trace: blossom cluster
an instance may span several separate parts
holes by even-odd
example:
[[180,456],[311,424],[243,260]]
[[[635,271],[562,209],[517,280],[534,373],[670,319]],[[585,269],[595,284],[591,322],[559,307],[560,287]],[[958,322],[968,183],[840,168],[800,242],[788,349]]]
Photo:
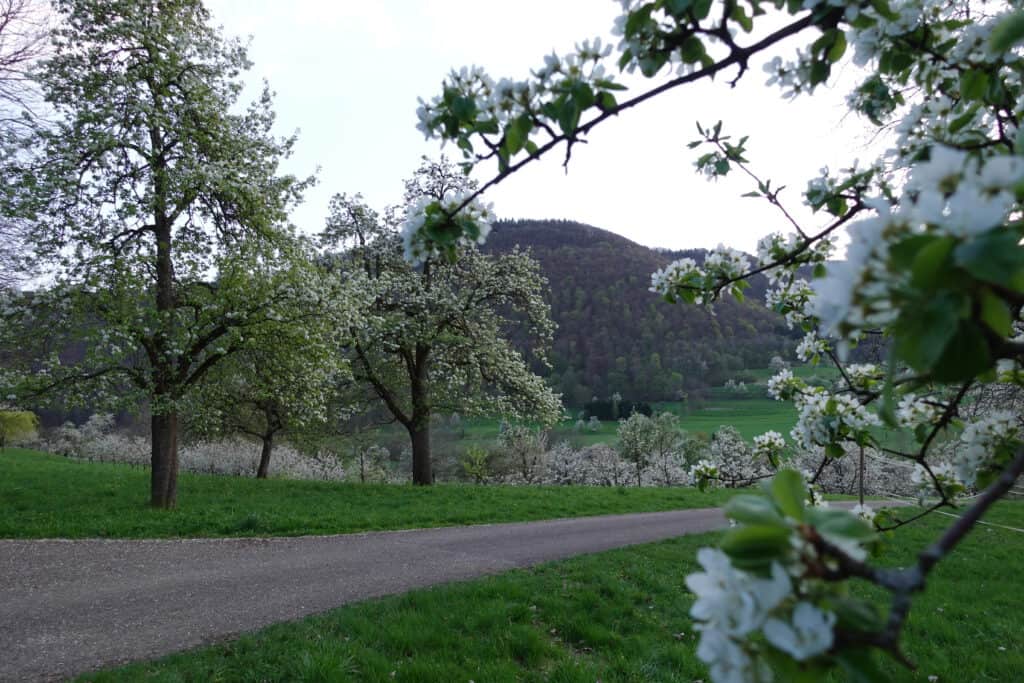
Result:
[[734,293],[740,291],[745,284],[738,282],[749,268],[750,262],[742,252],[720,244],[706,255],[703,264],[699,265],[692,259],[687,257],[679,259],[652,274],[649,291],[660,295],[670,302],[681,300],[700,305],[713,303],[722,289],[728,286]]
[[717,465],[708,459],[703,458],[699,460],[690,468],[689,473],[691,480],[695,482],[702,488],[712,484],[719,474],[719,470]]
[[784,437],[777,431],[772,430],[760,435],[754,437],[753,442],[755,456],[774,464],[779,462],[780,457],[786,447],[786,443]]
[[914,166],[907,184],[907,193],[899,205],[878,198],[869,203],[876,215],[859,223],[850,230],[851,241],[844,261],[829,265],[826,276],[813,284],[816,294],[810,303],[811,312],[820,320],[822,331],[851,340],[859,330],[879,328],[895,322],[901,316],[901,305],[912,305],[904,291],[911,286],[910,273],[891,257],[890,247],[918,235],[931,235],[964,243],[1002,227],[1016,206],[1016,188],[1024,179],[1024,158],[999,156],[983,161],[962,151],[937,145],[932,150],[930,159]]
[[812,331],[808,332],[797,346],[796,353],[798,359],[804,362],[816,362],[828,352],[829,346],[827,340],[821,338],[817,336],[816,331]]
[[981,473],[1003,464],[1021,444],[1021,432],[1018,418],[1014,414],[1000,411],[967,425],[961,435],[960,440],[963,445],[958,451],[954,460],[954,465],[957,477],[966,485],[973,485]]
[[817,386],[799,395],[797,402],[799,413],[798,420],[791,432],[791,437],[801,447],[810,449],[816,446],[829,447],[847,439],[861,443],[869,439],[869,430],[882,424],[878,415],[860,402],[857,397],[849,394],[831,394]]
[[900,398],[896,413],[898,424],[903,427],[910,429],[915,429],[919,426],[929,426],[937,424],[940,420],[942,415],[942,408],[936,402],[923,399],[912,393],[907,393]]
[[[847,559],[862,560],[874,538],[870,527],[863,519],[872,513],[867,507],[852,513],[809,505],[805,500],[809,493],[799,474],[791,470],[781,470],[768,495],[742,495],[726,505],[726,515],[737,525],[724,535],[719,549],[703,548],[697,554],[702,571],[687,576],[687,587],[698,597],[690,611],[702,636],[696,654],[709,665],[713,681],[773,681],[773,673],[765,664],[772,651],[784,653],[796,661],[814,667],[827,657],[836,642],[840,619],[828,605],[840,590],[833,584],[814,578],[821,573],[813,567],[834,566],[839,553]],[[807,533],[808,525],[817,525],[817,531]]]
[[785,368],[769,379],[767,383],[767,392],[770,397],[776,400],[792,400],[796,396],[804,391],[807,387],[806,383],[802,380],[794,376],[792,370]]
[[684,257],[669,264],[651,275],[651,284],[649,291],[666,297],[671,296],[673,290],[683,287],[697,288],[704,277],[700,268],[692,258]]
[[401,232],[405,259],[413,265],[421,264],[429,259],[438,257],[445,253],[444,247],[465,246],[473,244],[483,244],[490,232],[494,217],[491,206],[474,199],[470,202],[466,193],[458,192],[438,200],[426,196],[418,199],[408,208],[406,220],[402,224]]
[[[609,91],[623,89],[606,70],[603,60],[610,55],[612,47],[598,38],[577,44],[575,52],[567,55],[550,54],[545,57],[543,65],[532,72],[533,78],[525,80],[503,78],[496,81],[481,68],[474,66],[451,71],[443,86],[443,94],[426,101],[420,98],[417,112],[418,128],[428,138],[450,139],[457,138],[466,142],[461,145],[469,157],[472,146],[471,138],[475,135],[488,146],[492,146],[499,137],[508,142],[512,130],[518,142],[511,148],[506,147],[509,156],[523,148],[531,131],[544,129],[538,123],[552,104],[564,95],[585,89],[594,97],[594,92],[602,92],[610,96]],[[577,112],[595,104],[596,99],[578,104]]]

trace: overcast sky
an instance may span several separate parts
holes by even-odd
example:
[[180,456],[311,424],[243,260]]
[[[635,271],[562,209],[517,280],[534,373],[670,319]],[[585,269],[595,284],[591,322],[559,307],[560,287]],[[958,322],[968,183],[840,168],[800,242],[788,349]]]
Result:
[[[207,5],[227,35],[251,37],[252,82],[266,78],[277,95],[275,105],[281,134],[299,131],[299,142],[286,170],[303,175],[318,171],[319,182],[293,216],[294,222],[311,233],[321,228],[331,194],[360,192],[377,208],[400,201],[403,178],[410,176],[422,155],[439,156],[441,149],[415,129],[417,97],[432,98],[450,68],[477,63],[494,76],[522,79],[553,50],[565,54],[577,41],[607,34],[621,5],[613,0],[520,0],[514,3],[474,0],[207,0]],[[791,188],[783,194],[802,217],[800,192],[821,166],[841,167],[858,157],[868,160],[868,131],[859,119],[844,116],[843,100],[854,75],[845,66],[841,85],[792,102],[783,100],[778,88],[765,86],[759,61],[735,90],[720,82],[686,86],[627,112],[595,129],[587,145],[577,146],[567,175],[561,166],[562,154],[531,164],[486,195],[500,218],[566,218],[605,228],[646,245],[674,248],[712,247],[720,243],[752,251],[759,236],[786,226],[765,203],[739,197],[751,188],[749,180],[737,176],[713,184],[694,173],[695,154],[685,144],[696,137],[695,120],[710,124],[722,118],[726,132],[750,135],[749,156],[756,170]],[[484,180],[497,169],[489,166],[475,174]],[[789,57],[796,44],[777,53]]]

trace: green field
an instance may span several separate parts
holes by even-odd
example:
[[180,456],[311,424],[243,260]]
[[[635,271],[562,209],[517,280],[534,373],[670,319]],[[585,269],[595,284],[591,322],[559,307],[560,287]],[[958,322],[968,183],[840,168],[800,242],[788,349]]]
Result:
[[[587,556],[470,582],[439,587],[349,606],[295,623],[274,626],[234,641],[82,678],[89,681],[390,681],[425,682],[438,681],[602,683],[653,682],[684,683],[707,679],[707,669],[695,658],[696,636],[688,613],[692,600],[683,586],[684,575],[697,569],[694,559],[697,548],[715,543],[717,535],[708,534]],[[919,667],[914,672],[879,657],[888,680],[914,682],[1019,681],[1024,668],[1024,535],[995,527],[980,527],[931,576],[926,593],[916,598],[905,633],[904,652]],[[880,564],[905,567],[922,547],[951,521],[947,517],[934,516],[902,530],[883,552]],[[1004,503],[992,510],[991,521],[1024,528],[1024,503]],[[875,597],[883,607],[883,596],[858,586],[854,592]]]
[[[748,397],[730,398],[709,399],[693,410],[687,410],[680,402],[661,402],[652,405],[656,412],[671,412],[679,416],[680,428],[694,435],[708,437],[723,426],[733,426],[748,440],[769,430],[775,430],[786,436],[795,423],[797,412],[791,403],[764,398]],[[472,445],[490,449],[496,447],[500,429],[500,420],[477,418],[463,420],[457,434],[439,444],[440,449],[452,447],[461,452]],[[574,419],[557,425],[549,431],[549,443],[553,445],[565,441],[578,448],[600,443],[616,445],[618,422],[602,421],[598,430],[592,431],[588,428],[576,429]],[[394,438],[398,441],[404,436],[396,431]],[[438,435],[435,429],[435,442]]]
[[743,437],[748,440],[769,430],[775,430],[786,436],[796,422],[797,412],[792,403],[763,398],[741,398],[735,399],[709,401],[702,407],[682,416],[680,422],[682,428],[690,432],[710,435],[723,426],[730,425],[736,428]]
[[[787,436],[796,421],[797,413],[792,403],[772,400],[766,397],[764,383],[776,372],[767,368],[740,371],[739,375],[756,377],[758,383],[749,385],[748,394],[738,394],[721,387],[713,387],[704,392],[705,396],[685,404],[681,402],[658,402],[651,404],[655,412],[671,412],[679,416],[679,428],[705,439],[723,426],[734,426],[747,441],[771,429]],[[491,451],[497,447],[501,420],[493,418],[462,418],[456,426],[441,418],[432,428],[434,452],[438,457],[459,456],[472,446]],[[576,428],[578,409],[570,409],[572,417],[556,425],[548,431],[548,441],[551,446],[565,441],[577,449],[601,443],[616,446],[618,421],[602,421],[594,432],[588,427]],[[409,445],[407,433],[400,427],[391,424],[364,435],[396,452]],[[835,367],[800,365],[792,368],[793,374],[807,380],[830,381],[839,374]],[[346,450],[345,439],[340,439],[335,446],[342,451]]]
[[[656,402],[652,406],[656,412],[668,411],[680,416],[680,427],[691,433],[709,436],[723,426],[730,425],[736,428],[742,436],[748,440],[769,430],[775,430],[786,436],[795,423],[797,412],[791,403],[772,400],[764,396],[764,383],[776,373],[767,367],[742,371],[738,374],[756,378],[758,385],[750,384],[748,394],[738,394],[721,387],[714,387],[708,390],[706,399],[694,402],[692,408],[680,402]],[[566,440],[578,448],[601,442],[614,445],[618,426],[617,422],[602,422],[599,429],[593,432],[586,428],[577,431],[574,418],[555,426],[548,435],[551,444]],[[456,439],[456,448],[461,450],[470,445],[492,448],[497,440],[500,420],[479,418],[464,420],[460,427],[460,438]],[[831,381],[839,374],[832,366],[797,365],[791,369],[795,376],[808,380]]]
[[148,508],[149,470],[123,465],[83,462],[21,449],[0,450],[0,538],[71,538],[104,537],[131,538],[252,536],[322,534],[519,521],[717,506],[730,496],[724,491],[702,493],[690,488],[521,487],[441,484],[430,487],[282,480],[261,480],[224,476],[181,474],[179,482],[179,510],[167,511]]

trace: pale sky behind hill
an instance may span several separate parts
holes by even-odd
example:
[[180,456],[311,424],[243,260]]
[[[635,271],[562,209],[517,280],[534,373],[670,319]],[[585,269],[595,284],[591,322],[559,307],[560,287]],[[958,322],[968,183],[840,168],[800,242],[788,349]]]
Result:
[[[299,142],[286,170],[303,176],[319,169],[319,181],[293,215],[293,221],[308,233],[322,228],[329,198],[336,192],[360,193],[378,209],[401,200],[402,180],[416,168],[422,155],[439,156],[441,147],[415,129],[417,97],[427,99],[440,92],[442,80],[451,68],[472,64],[483,66],[493,77],[523,78],[553,50],[563,55],[584,38],[606,37],[621,6],[613,0],[521,0],[515,3],[480,0],[206,0],[209,8],[227,36],[251,36],[252,92],[265,77],[274,91],[280,134],[299,131]],[[757,171],[790,188],[782,196],[793,211],[814,226],[820,224],[801,206],[800,193],[822,165],[838,169],[858,157],[866,160],[878,155],[867,148],[870,132],[863,122],[845,114],[844,97],[855,77],[850,66],[839,71],[842,84],[809,97],[786,102],[777,87],[766,87],[762,64],[777,53],[788,59],[803,42],[764,55],[733,91],[722,81],[686,86],[631,110],[596,128],[586,145],[577,145],[567,175],[562,168],[563,151],[528,166],[485,195],[501,218],[565,218],[595,225],[649,246],[673,248],[712,247],[720,243],[752,252],[759,237],[787,225],[765,202],[739,197],[754,187],[738,173],[714,184],[696,175],[687,142],[696,138],[695,120],[710,124],[722,118],[726,132],[750,135],[749,157]],[[476,174],[483,181],[497,170],[491,165]],[[445,152],[457,158],[457,150],[450,145]]]

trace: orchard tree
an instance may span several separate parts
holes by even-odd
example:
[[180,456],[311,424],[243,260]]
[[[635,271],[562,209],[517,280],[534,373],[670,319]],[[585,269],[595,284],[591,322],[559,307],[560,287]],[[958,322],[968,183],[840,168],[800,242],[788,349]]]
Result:
[[35,434],[38,427],[38,419],[36,415],[29,411],[12,410],[0,408],[0,449],[5,448],[10,440],[26,438]]
[[[176,504],[179,414],[193,387],[225,356],[246,347],[251,329],[267,322],[286,322],[297,300],[318,296],[315,285],[307,290],[301,269],[276,265],[282,251],[292,249],[285,218],[306,183],[279,173],[277,164],[290,153],[292,139],[279,140],[270,134],[274,119],[268,90],[244,110],[237,107],[242,72],[250,66],[244,47],[209,26],[209,14],[198,0],[55,0],[60,23],[53,33],[52,53],[34,75],[54,122],[37,126],[18,149],[4,150],[4,214],[25,221],[35,264],[48,268],[54,286],[34,298],[51,329],[87,341],[86,358],[70,367],[54,355],[19,390],[30,393],[48,391],[95,404],[147,405],[152,415],[151,504],[169,508]],[[13,314],[24,322],[33,311]]]
[[653,430],[651,445],[651,460],[656,469],[661,484],[667,486],[676,485],[685,483],[683,479],[685,468],[687,451],[692,450],[695,444],[691,438],[679,428],[679,416],[667,411],[658,414],[651,419]]
[[[457,204],[427,203],[411,221],[420,253],[444,253],[481,232],[471,210],[482,191],[559,147],[569,164],[573,147],[603,122],[668,91],[714,76],[734,85],[758,62],[787,99],[811,95],[848,51],[863,78],[847,100],[851,109],[892,136],[893,146],[884,159],[811,179],[802,197],[819,218],[807,225],[796,220],[777,184],[753,168],[744,138],[725,134],[722,122],[697,127],[695,167],[712,179],[738,170],[753,180],[750,193],[790,223],[794,232],[764,237],[755,260],[722,246],[700,263],[683,258],[652,275],[652,290],[669,301],[709,305],[725,293],[741,297],[748,277],[759,272],[770,279],[767,303],[808,333],[797,352],[803,360],[826,356],[839,366],[842,380],[832,389],[809,386],[784,369],[769,383],[774,397],[795,402],[800,416],[788,443],[780,433],[763,434],[754,447],[767,465],[781,467],[763,494],[737,496],[726,509],[737,526],[724,535],[719,547],[699,551],[701,571],[686,578],[697,599],[691,611],[701,635],[697,651],[715,682],[786,680],[820,680],[838,666],[856,680],[881,680],[870,652],[881,650],[906,663],[900,640],[914,599],[930,575],[1024,471],[1020,415],[1001,410],[971,418],[964,403],[976,383],[1024,384],[1024,342],[1015,329],[1024,301],[1024,131],[1019,127],[1024,110],[1024,14],[1015,5],[944,0],[797,1],[621,0],[616,65],[608,63],[614,47],[585,41],[569,56],[550,55],[526,80],[494,80],[478,68],[453,71],[439,95],[419,108],[420,128],[427,136],[457,143],[469,164],[497,163],[497,175]],[[915,480],[931,502],[921,514],[855,512],[818,508],[809,489],[829,462],[872,448],[916,468]],[[879,530],[892,530],[957,501],[977,490],[964,512],[907,568],[880,568],[868,560]],[[849,348],[879,335],[890,340],[886,363],[853,365],[845,362]],[[892,596],[887,616],[847,591],[851,581],[872,583]],[[804,479],[783,457],[796,450],[816,453],[820,464]],[[877,442],[879,427],[911,433],[915,447],[895,450]],[[654,81],[650,87],[634,95],[615,79],[614,65]],[[841,230],[848,236],[845,260],[834,261],[834,245]],[[701,478],[714,476],[715,463],[700,461],[693,468]],[[793,58],[765,56],[786,44]],[[958,441],[952,455],[935,444]]]
[[[500,255],[484,255],[472,243],[488,230],[484,209],[474,209],[469,239],[452,242],[436,254],[423,252],[420,231],[406,228],[404,236],[398,232],[399,218],[395,210],[379,214],[365,205],[359,197],[337,196],[333,199],[323,241],[328,248],[340,249],[333,258],[340,277],[360,281],[371,302],[344,336],[349,342],[346,351],[356,382],[366,386],[408,432],[412,447],[413,482],[420,485],[433,483],[430,443],[430,424],[433,414],[489,415],[551,423],[562,417],[561,402],[508,341],[510,327],[522,325],[531,334],[533,360],[543,364],[554,328],[543,294],[546,283],[535,260],[521,251]],[[425,162],[407,184],[405,202],[410,221],[421,214],[424,206],[438,202],[456,206],[473,186],[460,170],[444,160],[437,163]]]
[[[644,470],[650,463],[654,447],[655,426],[650,418],[638,412],[634,412],[626,419],[620,420],[617,432],[619,452],[622,458],[633,464],[636,484],[639,488],[642,484],[642,474]],[[617,402],[615,409],[617,413]]]
[[[337,352],[337,330],[350,325],[357,295],[346,290],[337,280],[319,269],[308,273],[306,281],[295,284],[304,287],[316,284],[319,296],[300,299],[294,302],[303,308],[270,315],[268,321],[250,331],[246,344],[236,352],[227,356],[207,373],[186,405],[186,422],[190,432],[212,435],[244,434],[261,441],[261,455],[255,476],[261,480],[267,477],[275,441],[283,435],[294,434],[325,426],[330,414],[338,415],[335,393],[339,384],[348,377],[347,365]],[[299,266],[310,270],[313,259],[303,252]]]

